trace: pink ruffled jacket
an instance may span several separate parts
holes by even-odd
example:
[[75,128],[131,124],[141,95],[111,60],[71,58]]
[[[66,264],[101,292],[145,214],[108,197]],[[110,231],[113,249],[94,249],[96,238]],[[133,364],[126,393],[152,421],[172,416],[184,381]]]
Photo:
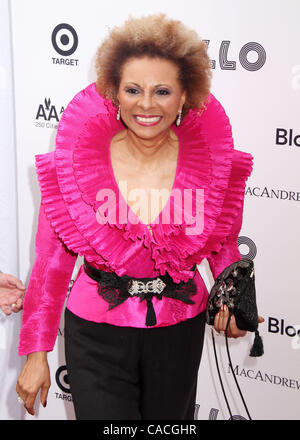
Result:
[[[204,190],[204,230],[198,234],[186,234],[187,222],[165,224],[161,219],[166,209],[176,212],[176,199],[171,197],[152,226],[153,236],[146,225],[140,222],[119,222],[119,216],[108,218],[105,224],[101,223],[98,216],[102,201],[96,199],[100,188],[109,188],[119,195],[115,201],[116,214],[125,206],[129,218],[137,219],[120,193],[113,171],[110,158],[110,141],[115,134],[124,128],[121,122],[116,120],[116,111],[111,102],[104,99],[97,93],[94,83],[75,96],[66,109],[59,124],[55,151],[36,156],[36,165],[42,196],[36,240],[36,257],[25,297],[19,345],[19,356],[38,351],[51,351],[54,347],[61,315],[77,255],[84,256],[89,263],[100,269],[140,278],[169,274],[175,282],[186,281],[194,276],[192,266],[207,258],[215,279],[227,265],[241,258],[237,244],[237,238],[241,228],[245,187],[245,182],[251,173],[253,156],[234,149],[230,123],[220,103],[211,94],[204,111],[191,110],[180,127],[171,126],[179,139],[179,151],[177,168],[173,188],[182,192],[187,188],[199,188]],[[144,328],[147,305],[137,297],[130,297],[123,303],[110,310],[106,301],[98,294],[97,283],[87,276],[81,267],[69,295],[66,307],[78,316],[91,321]],[[172,325],[197,315],[206,308],[208,292],[198,270],[195,276],[198,291],[193,297],[194,304],[186,304],[179,300],[165,297],[152,299],[157,321],[156,327]]]

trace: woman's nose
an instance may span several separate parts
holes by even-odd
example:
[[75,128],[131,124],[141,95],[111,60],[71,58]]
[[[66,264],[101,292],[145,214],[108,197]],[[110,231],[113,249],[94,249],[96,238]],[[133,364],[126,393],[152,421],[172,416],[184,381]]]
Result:
[[152,108],[153,104],[152,95],[147,93],[144,93],[140,98],[139,103],[140,107],[144,109],[144,110],[148,110],[148,109]]

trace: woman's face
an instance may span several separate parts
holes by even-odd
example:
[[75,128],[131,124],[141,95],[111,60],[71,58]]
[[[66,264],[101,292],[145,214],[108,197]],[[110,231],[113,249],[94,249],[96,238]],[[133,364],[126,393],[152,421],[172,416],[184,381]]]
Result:
[[138,137],[144,139],[154,139],[159,137],[166,133],[174,122],[185,101],[185,93],[182,89],[181,84],[178,78],[178,67],[172,62],[164,59],[143,57],[144,58],[131,58],[124,64],[117,96],[120,106],[122,119],[128,128]]

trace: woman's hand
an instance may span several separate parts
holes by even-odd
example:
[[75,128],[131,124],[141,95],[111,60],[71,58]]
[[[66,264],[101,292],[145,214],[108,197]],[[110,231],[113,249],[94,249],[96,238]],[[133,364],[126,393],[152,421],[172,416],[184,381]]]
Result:
[[[229,316],[229,310],[227,306],[223,304],[220,309],[220,310],[216,315],[214,321],[214,326],[215,330],[219,333],[221,332],[225,332],[227,323]],[[234,315],[232,315],[230,319],[230,322],[228,328],[228,334],[227,332],[228,337],[236,338],[245,336],[247,332],[248,331],[242,330],[241,330],[237,327],[236,322]],[[258,316],[258,322],[260,323],[264,322],[264,318]]]
[[24,406],[29,414],[34,415],[34,404],[38,392],[41,388],[40,400],[42,405],[46,407],[48,391],[50,387],[50,373],[47,358],[47,352],[36,352],[28,355],[27,360],[19,376],[16,388],[17,394],[24,402]]

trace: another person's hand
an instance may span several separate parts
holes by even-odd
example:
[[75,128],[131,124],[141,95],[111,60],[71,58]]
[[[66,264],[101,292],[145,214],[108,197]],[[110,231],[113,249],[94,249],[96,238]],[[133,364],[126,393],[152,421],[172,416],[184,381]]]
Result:
[[48,392],[51,384],[49,367],[47,359],[47,352],[35,352],[27,355],[27,360],[19,376],[16,388],[16,392],[23,403],[25,408],[29,414],[33,415],[35,414],[34,407],[36,396],[41,388],[40,398],[40,402],[46,408]]
[[[219,312],[216,315],[214,321],[214,327],[215,329],[218,333],[223,332],[225,333],[227,323],[229,316],[229,310],[227,306],[226,305],[222,305]],[[236,338],[245,336],[247,332],[248,331],[242,330],[241,330],[237,327],[236,322],[234,315],[232,315],[230,319],[230,322],[228,327],[228,331],[227,333],[228,337]],[[258,316],[258,322],[260,323],[264,322],[264,318],[260,316]]]
[[19,312],[22,308],[24,295],[26,289],[22,282],[17,278],[12,275],[8,274],[0,273],[0,308],[6,315],[10,315],[13,311],[15,313]]

